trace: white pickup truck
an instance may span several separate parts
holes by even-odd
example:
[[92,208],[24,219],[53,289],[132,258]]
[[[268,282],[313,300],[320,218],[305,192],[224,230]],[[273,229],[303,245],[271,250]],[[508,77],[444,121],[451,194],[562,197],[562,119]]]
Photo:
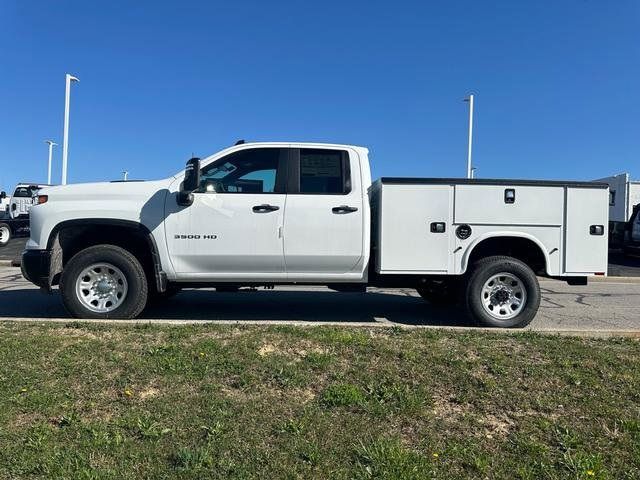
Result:
[[6,192],[0,192],[0,248],[6,246],[12,237],[18,234],[28,232],[29,226],[29,209],[33,205],[35,196],[41,187],[49,185],[26,183],[19,183],[16,187],[12,198],[7,198]]
[[84,318],[135,318],[149,301],[166,297],[185,287],[215,287],[224,291],[244,286],[270,286],[279,284],[324,285],[338,291],[365,291],[367,286],[415,288],[428,301],[439,304],[461,302],[480,325],[516,328],[530,323],[542,300],[536,275],[563,279],[572,284],[585,284],[588,276],[606,275],[608,192],[606,184],[555,181],[382,178],[372,184],[367,149],[358,146],[309,143],[239,143],[203,160],[193,158],[177,175],[159,181],[80,184],[47,188],[39,192],[38,204],[31,209],[31,237],[21,260],[25,278],[47,290],[58,283],[64,304],[72,316]]

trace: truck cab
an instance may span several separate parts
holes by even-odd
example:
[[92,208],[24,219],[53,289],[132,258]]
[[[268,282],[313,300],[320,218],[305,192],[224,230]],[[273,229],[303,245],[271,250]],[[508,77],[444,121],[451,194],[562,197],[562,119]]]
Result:
[[535,273],[582,284],[588,276],[606,273],[606,185],[573,182],[471,181],[456,179],[407,179],[383,178],[372,184],[367,149],[349,144],[272,143],[239,143],[205,159],[191,158],[183,171],[159,181],[82,184],[46,188],[40,192],[38,204],[31,209],[31,236],[22,260],[24,276],[47,291],[59,284],[65,306],[73,316],[85,318],[133,318],[141,313],[148,300],[155,301],[185,288],[214,287],[219,289],[286,284],[326,285],[340,291],[379,286],[411,287],[432,303],[449,303],[464,299],[472,317],[484,325],[521,327],[534,317],[541,299]]

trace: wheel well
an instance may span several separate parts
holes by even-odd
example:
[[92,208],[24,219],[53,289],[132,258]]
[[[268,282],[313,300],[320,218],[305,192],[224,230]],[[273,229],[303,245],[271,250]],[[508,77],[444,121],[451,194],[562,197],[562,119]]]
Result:
[[482,241],[473,248],[468,260],[468,266],[483,258],[496,255],[503,255],[512,257],[521,260],[531,268],[535,273],[542,274],[546,274],[546,259],[544,254],[538,244],[528,238],[518,237],[493,237]]
[[84,223],[64,226],[57,230],[55,239],[51,240],[55,248],[59,248],[61,254],[61,264],[58,272],[52,272],[54,276],[52,284],[57,284],[62,269],[73,256],[85,248],[101,244],[109,244],[118,246],[128,251],[136,257],[145,271],[150,287],[157,284],[157,258],[154,243],[148,232],[139,224]]

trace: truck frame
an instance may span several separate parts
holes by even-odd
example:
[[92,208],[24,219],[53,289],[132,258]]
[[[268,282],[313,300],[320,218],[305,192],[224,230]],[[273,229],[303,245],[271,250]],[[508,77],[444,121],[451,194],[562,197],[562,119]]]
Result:
[[367,148],[348,145],[308,143],[275,142],[237,144],[203,160],[192,158],[183,171],[159,181],[82,184],[43,189],[31,211],[31,235],[22,258],[22,275],[48,292],[57,284],[69,314],[83,318],[135,318],[149,301],[160,301],[185,288],[213,287],[227,292],[243,286],[324,285],[338,291],[365,291],[368,286],[415,288],[428,302],[439,304],[461,303],[478,324],[499,327],[522,327],[535,317],[541,298],[537,275],[565,280],[571,284],[585,284],[589,276],[607,274],[607,185],[590,182],[400,178],[384,177],[372,183]]

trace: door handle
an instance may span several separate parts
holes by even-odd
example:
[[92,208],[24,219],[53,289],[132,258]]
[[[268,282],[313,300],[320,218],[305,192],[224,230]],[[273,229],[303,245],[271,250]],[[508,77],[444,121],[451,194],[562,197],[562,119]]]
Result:
[[279,210],[280,207],[278,206],[266,204],[262,204],[262,205],[253,206],[252,210],[256,213],[266,213]]
[[343,214],[355,212],[359,209],[356,207],[351,207],[349,206],[343,205],[341,206],[332,208],[332,212],[338,214]]

